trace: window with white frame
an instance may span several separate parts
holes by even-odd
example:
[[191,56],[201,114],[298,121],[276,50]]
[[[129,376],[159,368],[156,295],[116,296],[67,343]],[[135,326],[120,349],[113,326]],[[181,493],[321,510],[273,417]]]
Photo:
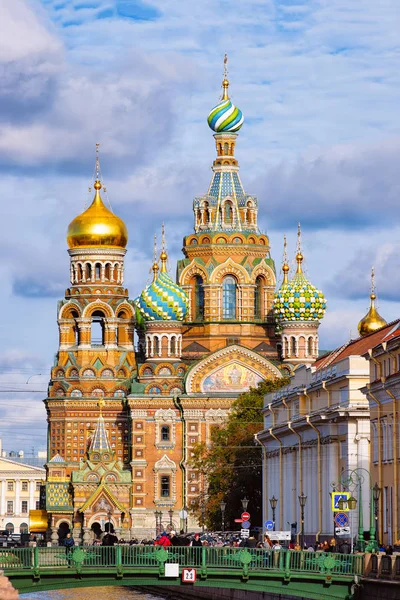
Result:
[[374,463],[378,462],[379,451],[378,442],[379,444],[378,437],[378,425],[376,421],[372,421],[371,423],[372,441],[372,449],[373,461]]

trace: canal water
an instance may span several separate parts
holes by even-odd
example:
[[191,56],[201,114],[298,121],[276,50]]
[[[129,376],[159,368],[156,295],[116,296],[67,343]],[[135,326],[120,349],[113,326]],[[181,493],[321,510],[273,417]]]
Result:
[[21,600],[164,600],[162,597],[140,592],[128,587],[101,587],[79,588],[63,590],[57,590],[45,592],[35,592],[21,595]]

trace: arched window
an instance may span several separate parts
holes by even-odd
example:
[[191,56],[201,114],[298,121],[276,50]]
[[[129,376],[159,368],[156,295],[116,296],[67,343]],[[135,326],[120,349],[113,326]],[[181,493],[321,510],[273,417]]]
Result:
[[310,337],[309,336],[307,343],[307,350],[308,356],[312,356],[313,354],[313,339]]
[[255,319],[263,319],[263,281],[262,277],[258,276],[255,281],[256,286],[254,290],[254,315]]
[[232,221],[232,204],[230,201],[226,201],[228,202],[225,202],[225,222],[227,223],[231,223]]
[[162,426],[161,429],[161,441],[165,441],[166,442],[170,441],[170,427],[168,426]]
[[91,346],[100,346],[104,345],[104,314],[100,311],[95,311],[92,316],[91,331]]
[[194,312],[194,318],[200,320],[204,320],[204,289],[203,280],[201,276],[197,275],[195,278],[195,284],[194,289],[195,293]]
[[101,265],[100,263],[96,263],[95,268],[95,276],[96,280],[101,278]]
[[14,533],[14,526],[11,522],[7,523],[5,527],[6,531],[10,534]]
[[237,285],[236,280],[231,276],[226,276],[223,281],[223,319],[236,319],[236,307]]
[[172,336],[170,342],[170,351],[172,355],[176,354],[176,337],[174,336]]
[[90,280],[92,275],[92,268],[91,264],[87,264],[86,267],[86,280]]
[[110,263],[107,263],[105,267],[105,279],[110,280],[111,271],[111,267]]
[[229,153],[229,146],[227,142],[225,142],[224,145],[224,155],[228,155]]
[[154,353],[155,355],[159,355],[160,353],[160,340],[158,336],[154,336]]
[[20,532],[21,534],[25,534],[29,532],[29,527],[27,523],[21,523],[20,526]]
[[291,344],[290,348],[290,352],[292,357],[296,356],[296,340],[294,336],[293,335],[290,339]]

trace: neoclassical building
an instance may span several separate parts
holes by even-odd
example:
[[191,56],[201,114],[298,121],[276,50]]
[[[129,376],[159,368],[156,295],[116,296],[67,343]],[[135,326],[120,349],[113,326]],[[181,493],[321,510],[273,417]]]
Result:
[[[168,272],[164,231],[160,255],[155,255],[152,281],[135,300],[123,286],[128,233],[125,225],[106,204],[97,156],[92,204],[69,224],[67,237],[70,259],[70,285],[58,306],[59,345],[45,402],[48,416],[48,454],[45,508],[51,538],[54,543],[70,528],[77,543],[88,543],[109,526],[125,539],[153,536],[157,526],[192,529],[198,526],[186,509],[206,488],[201,475],[191,467],[190,461],[195,444],[209,441],[213,428],[223,426],[235,397],[264,379],[288,374],[302,356],[316,357],[318,351],[317,328],[322,313],[313,311],[307,327],[294,329],[289,316],[277,330],[273,306],[276,276],[267,235],[258,229],[258,199],[244,191],[234,150],[244,116],[228,97],[229,82],[224,74],[222,101],[209,113],[208,122],[215,139],[217,155],[212,166],[212,178],[206,194],[193,200],[194,232],[184,237],[183,259],[178,262],[176,282]],[[308,285],[306,292],[316,307],[321,302]],[[301,259],[293,284],[302,287]]]

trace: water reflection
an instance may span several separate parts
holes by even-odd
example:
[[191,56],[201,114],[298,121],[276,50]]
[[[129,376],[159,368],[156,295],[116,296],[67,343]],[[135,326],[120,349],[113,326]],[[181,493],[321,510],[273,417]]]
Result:
[[103,600],[165,600],[162,597],[140,592],[129,587],[110,587],[97,587],[79,588],[63,590],[57,590],[45,592],[36,592],[22,595],[20,600],[99,600],[100,597]]

